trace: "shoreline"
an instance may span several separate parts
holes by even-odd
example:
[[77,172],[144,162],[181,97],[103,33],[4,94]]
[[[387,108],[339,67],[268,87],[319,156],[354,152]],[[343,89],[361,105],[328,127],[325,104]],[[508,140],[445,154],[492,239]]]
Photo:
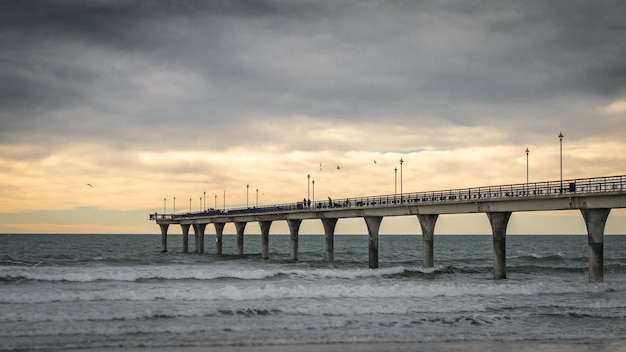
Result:
[[564,341],[469,341],[447,342],[383,343],[345,343],[311,344],[259,345],[192,346],[173,347],[169,346],[157,347],[111,347],[79,349],[73,350],[79,352],[121,351],[128,352],[143,352],[147,351],[164,352],[168,351],[179,352],[226,352],[230,351],[239,352],[320,352],[334,351],[351,352],[398,352],[421,351],[444,352],[499,352],[505,349],[509,352],[534,352],[538,351],[561,352],[611,352],[626,351],[626,339],[599,341],[580,340]]

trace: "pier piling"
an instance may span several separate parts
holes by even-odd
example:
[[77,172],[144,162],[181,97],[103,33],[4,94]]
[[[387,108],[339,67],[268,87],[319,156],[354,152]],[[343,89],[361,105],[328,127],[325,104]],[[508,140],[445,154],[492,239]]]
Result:
[[189,230],[191,225],[189,224],[181,224],[182,231],[183,237],[183,247],[182,249],[183,253],[188,253],[188,240]]
[[488,212],[487,214],[492,228],[493,240],[493,256],[494,260],[493,275],[494,279],[506,279],[506,229],[512,212]]
[[588,279],[590,283],[596,283],[603,282],[603,241],[605,225],[611,209],[581,209],[581,212],[585,221],[588,234],[589,257],[588,260]]
[[161,252],[163,253],[167,252],[167,233],[169,225],[170,224],[159,224],[161,231]]
[[259,224],[261,232],[261,258],[264,259],[269,259],[269,233],[272,222],[273,221],[259,221]]
[[427,214],[423,215],[419,214],[421,215],[417,215],[421,228],[422,232],[423,246],[423,267],[428,268],[432,268],[434,265],[434,231],[435,225],[439,215],[437,214]]
[[299,252],[298,243],[299,229],[302,221],[300,218],[295,220],[287,220],[288,225],[290,232],[290,256],[291,260],[298,261],[298,250]]
[[335,228],[338,218],[321,218],[324,227],[325,239],[325,260],[330,262],[334,261],[334,232]]
[[215,222],[214,224],[216,233],[216,239],[215,237],[216,245],[215,251],[216,255],[222,255],[223,253],[223,240],[222,242],[223,236],[223,231],[225,224],[226,223],[219,223]]
[[378,238],[380,225],[382,221],[383,217],[381,216],[369,216],[364,218],[368,229],[369,249],[369,268],[372,269],[378,268],[379,265],[378,260]]
[[237,233],[236,237],[236,247],[237,255],[242,256],[244,255],[244,247],[243,249],[244,241],[244,232],[247,222],[235,222],[236,232]]

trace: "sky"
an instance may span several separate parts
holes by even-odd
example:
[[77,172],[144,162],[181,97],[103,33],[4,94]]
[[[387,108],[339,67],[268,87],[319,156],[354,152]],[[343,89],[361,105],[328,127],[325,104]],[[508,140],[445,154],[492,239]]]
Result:
[[[147,219],[149,213],[196,211],[204,207],[238,207],[260,205],[295,202],[307,197],[313,179],[316,199],[392,194],[399,185],[401,159],[403,192],[412,192],[526,182],[527,157],[530,182],[559,180],[561,154],[563,179],[626,175],[626,1],[611,1],[408,1],[262,0],[224,1],[4,1],[0,4],[0,233],[160,233],[157,225]],[[512,214],[508,233],[534,234],[586,233],[579,211]],[[491,233],[485,214],[440,216],[434,233]],[[421,233],[416,217],[384,218],[380,233]],[[613,209],[605,233],[626,234],[626,212]],[[363,219],[339,220],[336,233],[367,233]],[[320,221],[304,221],[301,233],[324,233]],[[289,233],[286,223],[273,223],[271,233]],[[246,232],[259,233],[258,226],[248,226]],[[564,135],[560,153],[559,132]]]

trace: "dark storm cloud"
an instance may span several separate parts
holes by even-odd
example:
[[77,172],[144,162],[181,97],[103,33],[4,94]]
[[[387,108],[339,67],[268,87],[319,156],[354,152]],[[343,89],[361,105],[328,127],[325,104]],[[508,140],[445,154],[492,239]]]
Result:
[[259,123],[258,117],[304,115],[352,120],[434,116],[463,124],[479,124],[485,116],[465,110],[464,106],[487,106],[492,114],[500,109],[581,95],[610,99],[624,92],[626,77],[625,4],[621,1],[468,1],[425,2],[393,1],[340,2],[332,1],[265,1],[65,1],[1,2],[0,7],[0,76],[1,132],[35,132],[129,140],[131,133],[153,137],[150,132],[162,133],[158,126],[186,129],[193,138],[198,129],[222,129],[222,138],[238,127],[238,123]]

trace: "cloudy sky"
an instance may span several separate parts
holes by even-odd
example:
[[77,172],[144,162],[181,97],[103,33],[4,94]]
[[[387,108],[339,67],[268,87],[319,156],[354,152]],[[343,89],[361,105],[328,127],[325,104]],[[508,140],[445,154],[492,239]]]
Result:
[[[563,132],[563,178],[626,175],[626,3],[622,1],[285,1],[58,1],[1,1],[0,10],[0,233],[158,233],[158,227],[147,220],[149,213],[168,211],[183,211],[203,207],[234,207],[257,202],[267,204],[299,201],[308,194],[307,174],[315,181],[316,199],[393,193],[399,160],[403,159],[403,190],[407,192],[526,182],[526,147],[529,151],[530,181],[559,180],[559,132]],[[578,212],[513,214],[509,233],[585,233],[584,222]],[[440,216],[436,233],[490,233],[486,215]],[[421,233],[416,218],[384,219],[381,233]],[[606,232],[626,233],[626,212],[613,210]],[[338,223],[338,232],[366,233],[364,221]],[[323,233],[321,224],[303,224],[304,232]],[[285,224],[272,226],[272,233],[289,233]]]

